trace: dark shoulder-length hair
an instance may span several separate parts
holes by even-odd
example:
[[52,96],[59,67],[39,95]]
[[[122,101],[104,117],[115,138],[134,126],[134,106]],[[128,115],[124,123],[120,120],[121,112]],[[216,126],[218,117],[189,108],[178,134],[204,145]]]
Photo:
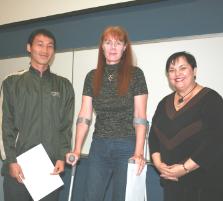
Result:
[[196,68],[197,67],[197,63],[195,57],[191,54],[190,53],[185,51],[180,51],[182,52],[177,52],[173,54],[167,59],[166,66],[166,73],[168,73],[169,69],[171,64],[175,64],[175,63],[179,57],[184,57],[189,64],[191,65],[192,69]]
[[118,95],[122,96],[126,94],[128,90],[129,84],[132,77],[133,62],[131,45],[128,37],[128,33],[121,27],[117,26],[108,26],[103,32],[101,36],[100,41],[98,55],[98,60],[97,67],[94,74],[93,81],[93,90],[94,96],[98,96],[100,93],[104,71],[104,67],[106,63],[106,59],[104,55],[102,47],[103,43],[107,38],[112,37],[123,42],[125,42],[124,43],[126,47],[125,51],[124,51],[121,59],[120,64],[121,65],[118,72],[118,83],[117,87]]

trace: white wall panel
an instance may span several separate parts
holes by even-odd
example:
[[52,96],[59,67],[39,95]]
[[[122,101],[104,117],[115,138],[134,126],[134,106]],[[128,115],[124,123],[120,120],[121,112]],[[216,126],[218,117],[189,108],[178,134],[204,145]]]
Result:
[[[85,77],[88,72],[92,69],[96,68],[97,62],[97,58],[98,50],[96,49],[91,49],[89,50],[85,50],[75,51],[74,54],[74,68],[73,75],[74,79],[73,80],[73,84],[76,96],[75,105],[75,122],[81,107],[82,95],[82,94],[84,82]],[[88,154],[92,137],[92,135],[94,128],[95,119],[95,115],[93,115],[92,123],[88,133],[88,135],[83,146],[82,151],[83,154]],[[74,126],[74,132],[76,128],[76,127],[75,123]]]

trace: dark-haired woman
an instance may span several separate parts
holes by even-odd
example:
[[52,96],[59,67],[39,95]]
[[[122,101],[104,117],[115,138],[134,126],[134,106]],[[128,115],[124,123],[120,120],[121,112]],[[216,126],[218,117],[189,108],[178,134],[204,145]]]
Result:
[[197,66],[194,56],[186,52],[177,52],[169,57],[166,64],[166,73],[170,84],[175,91],[167,96],[159,103],[152,121],[152,125],[149,136],[150,153],[155,166],[160,173],[161,181],[164,188],[164,201],[223,201],[223,120],[223,101],[221,96],[215,91],[209,88],[202,86],[196,82]]

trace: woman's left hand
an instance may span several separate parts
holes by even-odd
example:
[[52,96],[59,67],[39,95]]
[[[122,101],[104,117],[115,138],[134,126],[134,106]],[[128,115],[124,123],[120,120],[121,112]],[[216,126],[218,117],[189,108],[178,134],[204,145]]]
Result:
[[136,175],[140,175],[146,163],[146,162],[143,156],[141,155],[137,156],[139,155],[133,155],[130,159],[134,160],[135,162],[136,165],[137,163],[137,168]]

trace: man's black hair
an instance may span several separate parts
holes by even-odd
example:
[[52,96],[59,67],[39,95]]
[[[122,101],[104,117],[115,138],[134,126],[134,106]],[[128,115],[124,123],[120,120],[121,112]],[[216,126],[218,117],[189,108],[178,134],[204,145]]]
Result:
[[47,37],[52,39],[54,43],[54,49],[56,49],[56,39],[52,32],[48,31],[50,30],[44,29],[36,29],[38,30],[34,30],[30,35],[27,42],[28,44],[32,45],[34,38],[38,35],[42,35],[47,36]]

